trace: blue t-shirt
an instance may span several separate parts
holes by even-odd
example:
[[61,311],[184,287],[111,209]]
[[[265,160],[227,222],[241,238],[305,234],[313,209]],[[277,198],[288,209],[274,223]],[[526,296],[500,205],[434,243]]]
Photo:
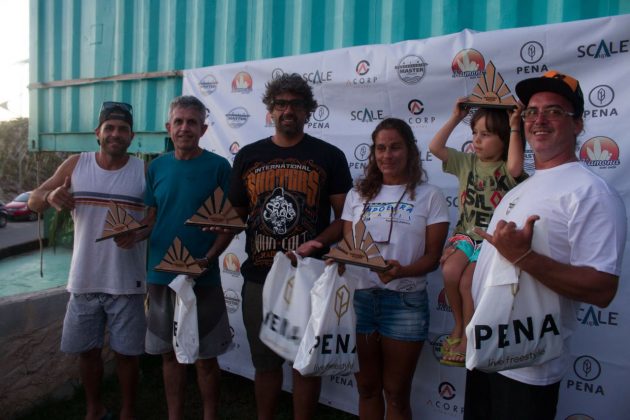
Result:
[[[199,156],[190,160],[177,160],[172,152],[165,154],[152,161],[148,168],[145,201],[146,206],[157,208],[157,219],[150,236],[147,283],[167,285],[177,276],[171,273],[155,271],[154,267],[159,264],[176,236],[180,239],[193,258],[204,258],[216,238],[215,234],[204,232],[198,227],[184,225],[185,221],[191,217],[214,192],[219,185],[227,195],[230,175],[230,165],[226,159],[206,150]],[[196,284],[220,285],[220,271],[216,262],[201,276],[196,279]]]

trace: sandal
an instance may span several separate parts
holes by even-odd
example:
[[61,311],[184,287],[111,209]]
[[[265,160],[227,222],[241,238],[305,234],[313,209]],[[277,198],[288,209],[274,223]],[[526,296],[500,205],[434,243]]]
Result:
[[443,356],[449,352],[450,352],[451,348],[452,348],[460,343],[461,343],[461,338],[452,338],[448,335],[444,341],[443,341],[441,346],[440,349],[440,354]]
[[462,352],[455,352],[450,350],[445,354],[444,354],[440,360],[440,363],[448,366],[457,367],[465,367],[466,353]]

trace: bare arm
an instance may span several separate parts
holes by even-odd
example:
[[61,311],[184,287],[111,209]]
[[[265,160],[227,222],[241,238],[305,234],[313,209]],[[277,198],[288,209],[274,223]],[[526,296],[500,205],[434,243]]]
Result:
[[509,142],[507,162],[506,166],[509,173],[513,178],[517,178],[521,176],[523,172],[524,158],[523,142],[521,130],[521,114],[523,107],[523,103],[519,102],[516,109],[512,111],[508,111],[509,115],[510,131],[510,137]]
[[396,260],[388,260],[387,262],[393,266],[391,269],[382,273],[378,273],[379,277],[383,283],[387,283],[397,278],[410,277],[417,277],[431,272],[438,268],[444,244],[447,236],[449,224],[448,222],[442,222],[429,225],[426,227],[425,242],[425,253],[418,259],[409,265],[403,266]]
[[70,185],[70,180],[74,169],[79,159],[80,155],[73,155],[68,158],[60,165],[52,176],[31,193],[28,203],[28,207],[32,210],[41,213],[50,206],[54,207],[58,211],[65,209],[70,210],[74,208],[74,199],[69,191]]
[[468,109],[463,106],[462,103],[469,98],[465,97],[462,97],[457,99],[451,116],[435,135],[429,144],[429,149],[432,154],[445,163],[448,159],[448,155],[446,145],[448,139],[454,129],[464,118],[468,114]]
[[296,251],[301,256],[306,257],[312,254],[313,252],[326,246],[332,245],[340,240],[342,236],[343,226],[343,220],[341,219],[341,215],[345,201],[346,193],[331,195],[329,198],[335,219],[330,225],[315,238],[300,245]]
[[583,266],[576,266],[559,262],[549,257],[530,251],[534,224],[540,217],[531,215],[527,220],[523,229],[517,229],[515,223],[511,222],[499,221],[492,235],[477,229],[476,232],[493,245],[501,255],[509,261],[517,261],[516,266],[531,275],[543,284],[559,294],[571,299],[596,305],[605,308],[615,296],[618,284],[618,276],[598,271],[591,267]]

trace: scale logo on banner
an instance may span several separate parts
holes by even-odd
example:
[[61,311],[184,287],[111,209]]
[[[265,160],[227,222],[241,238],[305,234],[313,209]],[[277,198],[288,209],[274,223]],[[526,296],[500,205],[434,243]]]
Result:
[[[352,174],[359,177],[369,161],[372,131],[379,122],[390,116],[402,119],[413,127],[429,182],[444,189],[453,227],[457,221],[458,191],[456,178],[442,172],[440,162],[428,152],[428,141],[451,114],[454,101],[468,92],[474,81],[484,74],[488,62],[498,60],[501,75],[512,92],[519,81],[553,69],[569,73],[579,79],[585,98],[585,126],[576,151],[577,157],[592,171],[609,178],[630,210],[630,179],[624,158],[630,149],[626,137],[630,130],[630,103],[622,100],[630,93],[626,69],[630,67],[629,14],[607,18],[497,31],[490,36],[469,31],[429,39],[407,41],[394,44],[352,47],[344,49],[188,70],[184,72],[184,93],[198,96],[212,112],[212,122],[201,142],[202,147],[219,151],[229,159],[251,140],[268,136],[274,132],[274,123],[260,99],[266,83],[284,74],[296,72],[312,85],[319,105],[304,128],[345,151]],[[616,410],[620,419],[630,410],[630,399],[624,407],[615,408],[625,387],[611,380],[601,381],[607,367],[612,366],[626,374],[630,373],[630,361],[606,359],[606,349],[580,348],[579,343],[588,340],[604,343],[618,343],[620,349],[630,346],[630,339],[621,333],[623,318],[620,309],[630,304],[625,283],[621,282],[619,292],[612,305],[605,309],[582,303],[574,316],[583,336],[569,348],[576,362],[563,381],[557,419],[576,418],[581,411],[594,418],[612,418],[607,410]],[[430,345],[424,348],[431,353],[420,358],[413,383],[422,384],[412,399],[414,417],[443,420],[462,417],[465,370],[444,367],[438,363],[440,346],[453,326],[442,284],[438,282],[430,299],[431,309],[447,321],[430,323]],[[240,259],[244,252],[245,234],[239,234],[222,257],[221,276],[231,323],[242,346],[225,357],[221,365],[235,372],[253,372],[240,314]],[[330,394],[330,404],[348,409],[356,395],[354,377],[332,377],[323,382],[322,396],[330,389],[348,389],[353,391],[342,396]],[[473,152],[469,113],[456,130],[451,146],[465,152]],[[531,174],[535,170],[532,150],[525,146],[525,171]],[[585,394],[589,394],[599,402],[587,410],[580,410]],[[269,229],[284,230],[286,225],[271,222],[278,218],[268,213]],[[291,200],[279,192],[273,205],[283,206]],[[624,265],[620,278],[628,278],[630,274]],[[431,276],[441,282],[439,270]]]

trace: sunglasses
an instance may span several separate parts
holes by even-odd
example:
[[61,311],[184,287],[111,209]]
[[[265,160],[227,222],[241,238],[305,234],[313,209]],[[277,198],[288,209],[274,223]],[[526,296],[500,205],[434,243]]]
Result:
[[273,108],[278,111],[284,111],[290,106],[295,110],[304,110],[306,107],[306,102],[301,99],[283,100],[285,99],[277,99],[273,101]]
[[131,105],[123,102],[106,101],[102,103],[102,104],[100,112],[105,111],[107,111],[117,109],[121,109],[131,114],[133,114],[133,109]]

